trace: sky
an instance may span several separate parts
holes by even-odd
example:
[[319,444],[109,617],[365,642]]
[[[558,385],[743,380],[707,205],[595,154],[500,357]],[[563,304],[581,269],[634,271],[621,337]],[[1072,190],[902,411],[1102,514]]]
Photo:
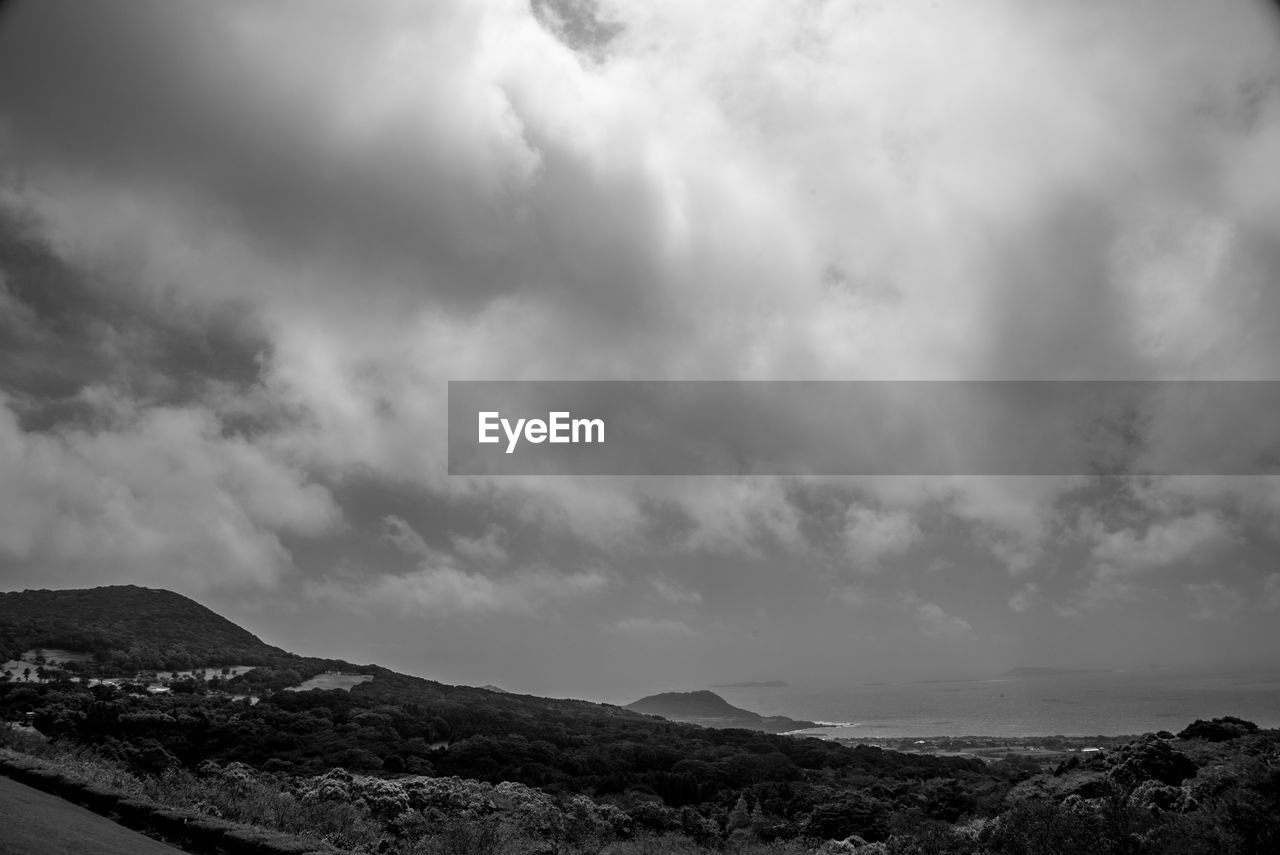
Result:
[[[1106,2],[742,0],[732,6],[682,0],[512,0],[197,2],[39,0],[0,7],[0,589],[136,584],[184,592],[286,650],[378,664],[448,682],[623,702],[653,692],[756,679],[835,687],[858,681],[992,674],[1014,666],[1129,668],[1275,664],[1280,644],[1280,482],[1275,475],[1132,476],[480,477],[447,474],[448,380],[1280,380],[1280,16],[1272,4],[1242,0],[1117,0]],[[1269,423],[1245,409],[1220,446],[1269,450]],[[1165,413],[1149,429],[1175,442],[1196,437],[1197,419]]]

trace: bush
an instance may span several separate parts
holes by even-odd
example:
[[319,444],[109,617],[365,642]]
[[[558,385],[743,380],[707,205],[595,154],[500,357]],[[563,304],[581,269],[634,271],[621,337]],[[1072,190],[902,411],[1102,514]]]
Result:
[[888,810],[884,803],[863,793],[855,792],[840,800],[819,805],[811,813],[805,829],[808,836],[828,840],[841,840],[856,835],[870,842],[882,840],[888,835]]
[[1114,757],[1115,764],[1109,772],[1110,778],[1123,786],[1131,789],[1149,780],[1174,787],[1196,774],[1197,770],[1196,764],[1184,754],[1175,750],[1166,742],[1152,736],[1147,736],[1137,742],[1131,743],[1121,748]]
[[515,831],[494,817],[478,821],[464,820],[452,820],[445,824],[441,831],[420,841],[414,849],[414,854],[429,855],[508,855],[522,851],[523,841]]
[[687,837],[677,834],[655,834],[648,832],[640,832],[627,841],[615,843],[606,850],[607,855],[705,855],[707,850],[700,847]]
[[1178,738],[1189,740],[1193,739],[1214,742],[1224,742],[1257,732],[1259,728],[1256,724],[1233,716],[1225,716],[1207,721],[1198,719],[1178,734]]
[[1029,802],[1021,802],[1008,811],[987,829],[982,841],[986,849],[995,855],[1041,855],[1045,853],[1101,853],[1106,851],[1102,846],[1099,817],[1091,810],[1078,804],[1067,806],[1046,802]]

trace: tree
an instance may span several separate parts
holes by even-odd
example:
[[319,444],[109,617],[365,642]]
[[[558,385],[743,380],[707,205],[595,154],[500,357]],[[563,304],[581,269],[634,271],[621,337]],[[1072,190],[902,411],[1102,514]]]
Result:
[[750,810],[746,800],[745,795],[740,795],[729,814],[727,819],[726,828],[727,832],[732,832],[750,827],[751,821]]
[[828,840],[841,840],[853,834],[872,842],[881,840],[886,836],[888,812],[884,803],[862,792],[854,791],[845,794],[836,800],[818,805],[812,812],[807,823],[807,832],[812,836]]

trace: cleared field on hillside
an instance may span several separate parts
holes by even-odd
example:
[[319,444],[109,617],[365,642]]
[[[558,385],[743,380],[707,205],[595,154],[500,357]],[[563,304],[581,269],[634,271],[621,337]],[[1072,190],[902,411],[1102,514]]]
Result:
[[[40,648],[26,651],[19,660],[10,660],[0,663],[0,671],[9,670],[16,676],[20,675],[24,668],[30,668],[33,673],[42,664],[47,667],[56,667],[68,662],[86,662],[92,660],[92,654],[53,648]],[[43,655],[43,662],[38,658]]]
[[355,686],[373,679],[372,675],[352,675],[333,672],[328,672],[316,676],[294,687],[290,687],[287,691],[306,691],[314,689],[343,689],[348,691]]

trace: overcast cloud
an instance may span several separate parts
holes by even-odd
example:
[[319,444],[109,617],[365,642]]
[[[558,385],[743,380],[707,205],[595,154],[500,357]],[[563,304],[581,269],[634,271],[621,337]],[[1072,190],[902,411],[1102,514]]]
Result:
[[[1280,486],[1274,477],[1094,478],[466,478],[446,475],[446,381],[465,379],[1280,379],[1280,17],[1271,3],[1213,0],[894,2],[684,2],[199,2],[31,0],[5,5],[0,20],[0,582],[7,589],[135,582],[193,594],[277,644],[459,682],[626,700],[650,691],[746,680],[820,681],[998,671],[1015,665],[1124,666],[1265,660],[1278,645]],[[1192,417],[1157,410],[1152,454],[1208,442]],[[1271,429],[1240,411],[1242,449],[1268,449]]]

